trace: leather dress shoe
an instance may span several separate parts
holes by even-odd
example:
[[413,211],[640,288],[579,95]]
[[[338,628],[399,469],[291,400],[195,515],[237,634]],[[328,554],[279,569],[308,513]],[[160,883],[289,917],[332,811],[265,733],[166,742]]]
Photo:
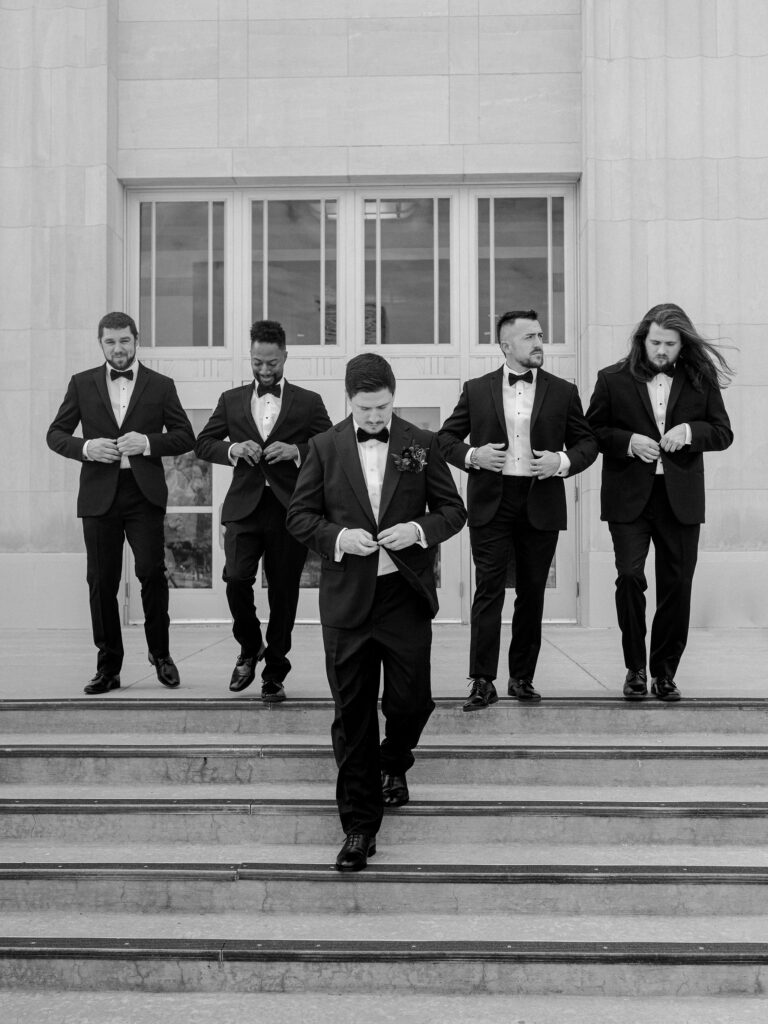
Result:
[[638,671],[628,669],[623,687],[623,695],[626,700],[642,700],[648,695],[647,684],[647,675],[645,669],[639,669]]
[[367,865],[367,859],[375,854],[376,850],[375,837],[362,833],[349,833],[336,859],[335,869],[342,872],[350,872],[363,870]]
[[97,672],[90,682],[84,688],[85,693],[91,695],[102,694],[121,687],[119,675],[113,676],[108,676],[101,672]]
[[463,711],[468,712],[486,708],[498,701],[498,695],[493,682],[482,677],[473,677],[471,680],[471,688],[469,696],[463,705]]
[[263,679],[261,690],[261,698],[264,702],[271,703],[276,703],[286,701],[286,693],[282,682],[270,679]]
[[405,775],[389,774],[381,772],[383,804],[388,807],[396,807],[404,805],[409,802],[409,791]]
[[266,646],[262,643],[261,647],[257,655],[247,655],[242,652],[238,657],[230,680],[229,687],[230,691],[235,692],[240,692],[250,686],[255,678],[257,662],[263,659],[266,651]]
[[156,656],[150,653],[149,656],[149,661],[155,668],[158,680],[163,685],[170,688],[177,688],[180,684],[180,678],[178,669],[170,655],[162,656]]
[[510,677],[508,681],[508,695],[514,697],[519,701],[525,703],[539,703],[542,699],[540,694],[533,687],[532,680],[527,678]]
[[659,699],[666,702],[675,702],[681,700],[681,694],[676,685],[673,678],[666,676],[652,679],[651,693]]

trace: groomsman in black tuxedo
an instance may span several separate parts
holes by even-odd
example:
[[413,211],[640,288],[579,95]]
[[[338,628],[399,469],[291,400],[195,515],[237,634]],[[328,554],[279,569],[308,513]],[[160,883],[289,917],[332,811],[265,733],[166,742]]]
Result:
[[[461,530],[467,515],[433,434],[393,415],[395,380],[390,364],[378,354],[368,353],[354,357],[347,365],[345,387],[352,415],[311,441],[288,512],[288,528],[322,558],[319,602],[328,678],[335,705],[332,739],[338,769],[337,802],[346,839],[335,862],[340,872],[365,869],[368,857],[374,854],[384,806],[400,806],[410,799],[405,775],[414,762],[413,750],[433,709],[430,674],[431,620],[439,608],[433,568],[436,546]],[[382,667],[385,736],[380,746],[377,703]]]
[[[96,674],[84,690],[88,694],[102,694],[120,687],[120,673],[124,654],[117,597],[122,571],[124,538],[134,552],[136,574],[140,581],[149,658],[163,686],[178,687],[180,677],[169,651],[168,585],[164,557],[164,519],[168,493],[161,458],[189,452],[194,443],[194,435],[172,379],[142,365],[138,360],[138,331],[132,317],[115,311],[103,317],[98,326],[98,339],[106,364],[73,375],[62,404],[46,435],[51,450],[82,463],[76,513],[83,523],[93,636],[98,652]],[[79,424],[83,437],[73,436]]]
[[502,611],[509,554],[514,552],[516,594],[508,659],[508,694],[525,703],[538,703],[542,698],[532,685],[541,643],[541,628],[546,584],[560,531],[567,528],[564,480],[585,470],[597,457],[597,442],[584,417],[576,386],[541,369],[543,361],[543,333],[534,309],[505,312],[497,323],[497,340],[505,359],[503,367],[465,383],[457,406],[439,431],[440,444],[448,463],[468,472],[468,501],[470,540],[476,575],[476,588],[472,606],[469,669],[471,689],[463,711],[482,710],[499,700],[494,683],[498,668]]
[[[255,322],[250,330],[253,383],[224,392],[206,426],[199,435],[195,449],[197,456],[210,462],[234,466],[232,480],[222,507],[222,522],[225,527],[225,579],[227,599],[233,618],[233,634],[241,648],[228,688],[239,693],[253,682],[258,661],[265,660],[260,697],[266,702],[275,703],[286,700],[284,681],[292,666],[288,658],[299,595],[300,579],[306,558],[307,549],[286,531],[286,511],[310,438],[332,425],[319,394],[292,384],[283,377],[287,354],[285,332],[279,323],[267,320]],[[259,564],[263,557],[268,585],[269,620],[264,638],[255,606],[253,589]]]
[[[676,304],[666,303],[652,307],[633,331],[628,357],[600,371],[587,414],[602,453],[601,518],[608,522],[614,548],[617,576],[615,598],[626,669],[623,693],[627,700],[643,700],[647,695],[647,662],[652,678],[651,694],[665,702],[679,701],[681,695],[674,678],[687,642],[693,576],[697,559],[700,524],[704,521],[705,503],[703,452],[728,448],[734,438],[720,391],[733,374],[722,354],[698,333],[687,314]],[[650,656],[646,662],[645,565],[651,541],[655,550],[656,608],[651,629]]]

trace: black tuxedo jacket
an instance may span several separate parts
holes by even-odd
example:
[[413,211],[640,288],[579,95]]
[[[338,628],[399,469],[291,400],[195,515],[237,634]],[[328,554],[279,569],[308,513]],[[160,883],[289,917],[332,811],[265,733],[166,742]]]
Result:
[[[173,380],[139,363],[132,395],[122,424],[118,426],[112,408],[106,381],[105,365],[75,374],[71,379],[63,402],[47,433],[48,446],[59,454],[82,462],[77,508],[78,517],[102,515],[110,508],[117,490],[120,464],[83,461],[83,447],[86,440],[103,437],[116,438],[133,430],[148,436],[151,456],[130,456],[130,465],[139,488],[150,503],[166,508],[168,492],[161,457],[183,454],[194,446],[194,434],[188,418],[179,400]],[[82,437],[73,436],[78,424],[82,425]]]
[[[565,451],[570,461],[569,477],[580,473],[595,461],[598,453],[597,442],[585,419],[576,386],[538,368],[530,430],[531,447],[536,450]],[[504,367],[465,383],[457,406],[440,429],[438,436],[441,448],[449,464],[466,471],[465,459],[469,448],[491,443],[509,444],[503,402],[503,374],[508,371]],[[543,480],[532,479],[527,505],[528,517],[533,528],[544,530],[564,530],[568,525],[563,477],[551,477]],[[469,469],[467,496],[470,527],[482,526],[491,521],[500,505],[504,475],[481,469]],[[464,441],[469,434],[469,445]]]
[[[415,426],[397,416],[392,417],[388,455],[382,489],[378,523],[374,519],[358,451],[352,416],[311,440],[308,457],[301,470],[288,513],[287,527],[300,541],[322,556],[319,604],[322,624],[338,628],[358,627],[370,614],[376,590],[378,558],[345,554],[340,562],[333,561],[336,541],[342,527],[367,529],[373,537],[391,525],[414,521],[422,527],[428,546],[427,550],[416,544],[397,552],[388,552],[404,579],[425,598],[433,618],[439,608],[434,576],[434,547],[460,531],[466,520],[466,511],[433,434]],[[399,471],[392,458],[414,443],[426,451],[427,462],[421,472]]]
[[[639,433],[660,441],[661,436],[655,420],[646,382],[634,380],[627,363],[623,361],[600,371],[586,417],[594,429],[603,457],[601,496],[601,519],[611,522],[627,523],[640,516],[650,496],[655,476],[656,463],[646,463],[627,454],[632,433]],[[665,430],[686,422],[691,426],[692,442],[675,453],[661,452],[667,494],[672,510],[682,524],[704,523],[705,505],[703,451],[724,450],[732,443],[733,435],[719,388],[704,384],[699,391],[691,383],[682,363],[678,362],[671,386],[665,418]]]
[[[227,454],[231,444],[252,439],[263,447],[277,441],[297,445],[302,464],[307,456],[309,438],[331,426],[331,421],[319,394],[284,381],[280,413],[266,442],[261,436],[251,411],[251,401],[255,387],[253,383],[224,392],[208,422],[199,435],[195,448],[198,457],[211,462],[232,466]],[[267,479],[276,498],[287,508],[298,476],[298,468],[294,461],[282,461],[269,465],[263,459],[254,467],[241,457],[234,468],[232,480],[223,504],[221,519],[224,523],[243,519],[255,509],[262,497]]]

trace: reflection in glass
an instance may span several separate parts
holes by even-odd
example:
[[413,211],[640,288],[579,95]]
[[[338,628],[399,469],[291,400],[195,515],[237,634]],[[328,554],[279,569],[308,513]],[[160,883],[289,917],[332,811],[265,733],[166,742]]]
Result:
[[439,407],[394,407],[393,411],[398,415],[405,419],[409,422],[421,428],[435,432],[439,430],[441,424]]
[[210,512],[169,512],[165,518],[165,554],[166,570],[170,588],[210,589],[212,585],[212,516]]
[[187,202],[148,202],[140,204],[140,327],[143,343],[155,346],[220,346],[224,344],[224,202],[191,201]]
[[[168,487],[168,508],[179,507],[212,506],[212,468],[211,464],[196,457],[192,451],[178,456],[168,456],[163,458],[166,482]],[[210,414],[209,410],[186,410],[196,436],[205,424]]]
[[427,344],[450,343],[450,199],[425,199],[365,200],[365,316],[364,335],[366,344]]
[[534,309],[538,312],[546,343],[564,343],[564,201],[562,197],[538,198],[478,198],[478,335],[480,343],[495,343],[495,322],[503,312],[512,309]]
[[286,200],[254,201],[251,205],[252,256],[251,303],[252,321],[267,318],[277,320],[283,325],[289,345],[336,344],[336,202],[332,200],[313,201],[292,199]]
[[[516,584],[516,569],[514,552],[512,549],[507,566],[505,588],[514,588]],[[548,575],[546,586],[547,589],[551,589],[556,588],[557,584],[556,575],[556,554],[551,564]]]

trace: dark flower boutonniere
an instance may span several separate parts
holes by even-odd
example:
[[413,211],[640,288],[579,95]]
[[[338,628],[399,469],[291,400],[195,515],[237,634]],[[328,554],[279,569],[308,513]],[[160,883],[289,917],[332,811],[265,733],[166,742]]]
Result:
[[423,448],[415,442],[404,448],[399,456],[395,454],[391,455],[398,471],[403,472],[420,473],[427,464],[427,454],[424,448]]

